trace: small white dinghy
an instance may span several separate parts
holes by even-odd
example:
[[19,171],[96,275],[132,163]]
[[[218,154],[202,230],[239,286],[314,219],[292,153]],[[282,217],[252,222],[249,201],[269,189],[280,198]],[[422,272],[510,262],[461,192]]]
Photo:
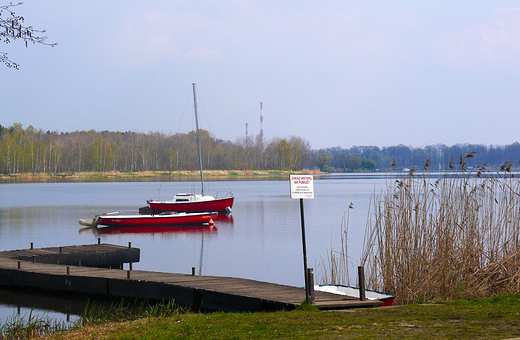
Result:
[[[330,284],[326,284],[324,285],[315,285],[315,291],[319,291],[331,293],[341,295],[352,297],[358,299],[360,298],[360,293],[359,288],[349,286]],[[390,306],[393,304],[395,297],[394,295],[370,290],[365,290],[365,295],[366,299],[371,300],[375,300],[382,301],[384,306]]]

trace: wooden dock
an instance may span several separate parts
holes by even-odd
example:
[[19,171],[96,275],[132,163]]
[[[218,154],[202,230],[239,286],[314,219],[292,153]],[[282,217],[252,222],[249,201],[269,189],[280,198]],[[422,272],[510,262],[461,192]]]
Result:
[[[182,305],[189,306],[196,310],[239,312],[249,312],[291,310],[297,308],[305,298],[305,292],[303,288],[239,278],[211,276],[199,276],[184,274],[88,267],[46,263],[32,262],[33,258],[27,261],[0,255],[0,286],[50,291],[61,294],[65,293],[130,299],[167,300],[172,299]],[[321,309],[339,309],[380,306],[383,302],[375,301],[361,301],[349,299],[338,295],[315,291],[315,304]],[[119,247],[111,245],[90,245],[89,248],[100,249],[104,246]]]
[[130,263],[139,262],[140,258],[140,248],[131,248],[131,244],[127,247],[115,245],[97,243],[99,244],[65,246],[59,247],[37,248],[33,248],[31,243],[31,249],[4,251],[0,252],[0,257],[39,263],[58,264],[73,266],[100,267],[116,269],[123,269],[123,263]]

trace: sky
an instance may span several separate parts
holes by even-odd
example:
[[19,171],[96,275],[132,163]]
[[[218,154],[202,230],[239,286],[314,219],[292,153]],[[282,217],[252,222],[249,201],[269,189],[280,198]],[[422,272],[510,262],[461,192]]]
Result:
[[17,123],[46,131],[70,132],[78,130],[186,133],[194,129],[192,83],[196,83],[201,127],[220,139],[232,141],[245,137],[247,124],[250,137],[260,134],[260,102],[263,102],[263,130],[266,139],[300,137],[308,141],[312,149],[369,145],[382,147],[402,144],[413,147],[437,144],[452,145],[462,143],[493,145],[506,145],[519,141],[520,85],[520,1],[352,1],[348,0],[312,1],[250,1],[246,0],[190,1],[119,0],[103,1],[26,0],[14,10],[24,17],[26,25],[45,30],[49,42],[58,42],[56,47],[31,44],[27,47],[20,41],[0,45],[0,50],[20,65],[19,71],[0,65],[0,125],[7,126]]

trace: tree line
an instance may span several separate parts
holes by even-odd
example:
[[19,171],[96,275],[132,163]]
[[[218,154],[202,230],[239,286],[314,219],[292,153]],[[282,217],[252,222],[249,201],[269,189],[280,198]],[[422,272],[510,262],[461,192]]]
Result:
[[355,146],[348,148],[335,147],[315,151],[313,159],[319,168],[326,171],[329,169],[337,171],[374,170],[385,170],[394,168],[401,169],[405,168],[416,169],[423,169],[426,164],[428,169],[439,170],[447,170],[464,167],[469,168],[477,166],[490,168],[503,166],[505,164],[510,167],[517,166],[520,159],[520,144],[516,142],[509,145],[499,146],[476,144],[458,144],[451,146],[440,144],[414,148],[409,146],[401,145],[380,148],[376,146]]
[[[46,173],[107,172],[113,171],[120,172],[193,170],[199,170],[199,163],[195,131],[170,135],[154,132],[150,133],[97,131],[93,130],[62,133],[38,130],[31,126],[25,129],[18,122],[9,127],[0,126],[0,172],[4,174],[33,173]],[[300,170],[311,165],[311,150],[308,142],[301,137],[277,138],[266,141],[259,137],[239,138],[234,142],[217,139],[205,130],[200,130],[201,154],[204,170]]]
[[[25,129],[18,122],[9,127],[0,126],[0,173],[9,175],[23,173],[123,172],[198,170],[199,166],[195,131],[171,135],[155,132],[148,133],[97,131],[54,132],[38,130],[31,126]],[[490,146],[470,144],[460,144],[449,146],[441,144],[415,148],[402,145],[379,148],[375,146],[354,146],[350,148],[337,147],[315,150],[311,150],[309,142],[301,137],[263,139],[259,136],[238,138],[233,142],[219,139],[205,130],[200,130],[201,150],[203,166],[206,170],[286,170],[319,169],[323,171],[368,171],[409,168],[422,169],[427,163],[431,169],[446,170],[453,166],[462,164],[462,155],[472,155],[464,158],[464,166],[469,167],[477,165],[493,167],[520,160],[520,146],[518,142],[504,146]]]

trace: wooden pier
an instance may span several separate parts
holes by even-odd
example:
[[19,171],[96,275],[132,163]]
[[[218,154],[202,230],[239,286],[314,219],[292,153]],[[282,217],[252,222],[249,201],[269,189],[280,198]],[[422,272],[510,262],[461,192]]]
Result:
[[0,257],[32,262],[38,263],[57,264],[73,266],[98,267],[117,269],[123,269],[123,263],[130,263],[139,262],[140,258],[140,249],[131,247],[131,243],[127,247],[115,245],[98,243],[96,244],[41,248],[33,248],[32,243],[30,249],[6,251],[0,252]]
[[[42,263],[30,256],[30,260],[21,260],[19,256],[5,256],[5,252],[0,254],[0,286],[50,291],[61,294],[65,293],[127,299],[173,300],[182,305],[189,306],[196,310],[243,312],[290,310],[297,308],[301,302],[305,300],[305,289],[296,287],[240,278],[209,276],[203,276],[135,270],[127,270],[66,265],[62,264]],[[380,306],[383,302],[375,301],[362,301],[350,299],[334,294],[315,291],[315,305],[321,309],[339,309]],[[98,257],[102,248],[113,249],[120,246],[106,245],[73,246],[98,252]],[[61,247],[63,253],[67,247]],[[24,253],[30,250],[18,251]]]

